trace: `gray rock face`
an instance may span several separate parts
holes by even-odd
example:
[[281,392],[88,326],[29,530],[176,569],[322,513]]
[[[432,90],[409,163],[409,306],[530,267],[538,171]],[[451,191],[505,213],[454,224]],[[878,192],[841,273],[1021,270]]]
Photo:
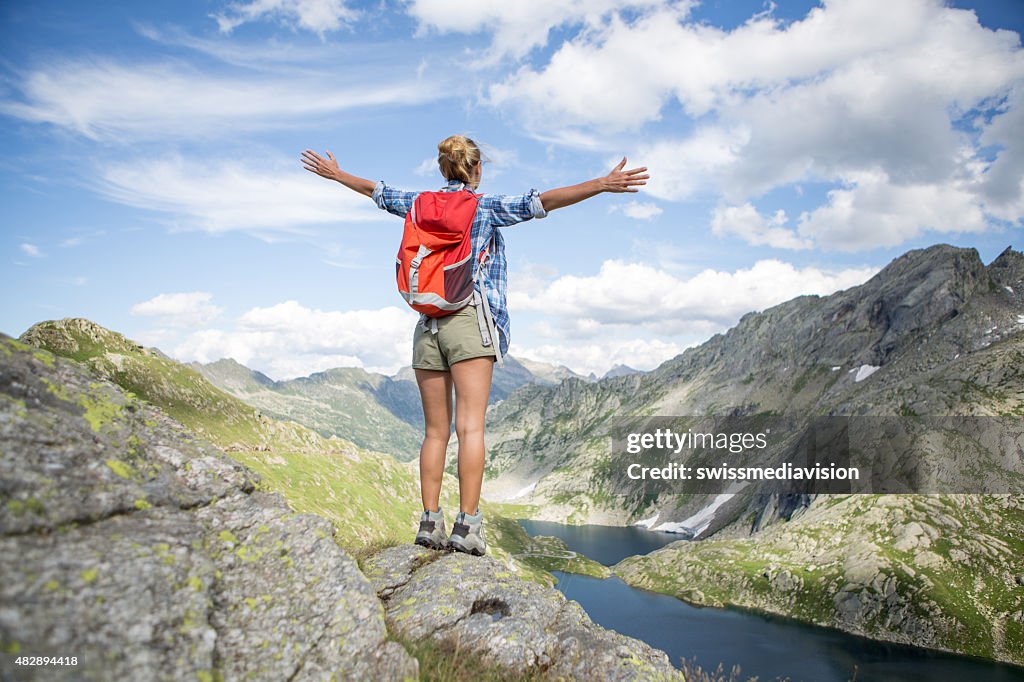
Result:
[[413,545],[389,548],[367,561],[363,568],[384,604],[387,621],[393,633],[409,641],[430,641],[459,655],[478,657],[484,662],[515,675],[534,674],[553,679],[606,680],[683,680],[682,674],[673,668],[665,654],[643,643],[596,626],[575,602],[568,601],[556,590],[519,580],[502,564],[490,558],[476,558],[461,554],[442,555]]
[[[417,675],[417,662],[397,643],[389,642],[380,602],[352,559],[332,541],[332,525],[318,516],[293,514],[281,497],[257,491],[258,477],[211,446],[190,437],[177,423],[111,384],[97,382],[76,365],[0,336],[0,576],[0,679],[210,680],[261,679],[401,679]],[[16,655],[76,656],[76,666],[36,668],[15,666]]]
[[[975,250],[939,245],[901,255],[864,284],[825,297],[802,296],[763,311],[746,314],[733,329],[683,353],[650,373],[588,383],[568,380],[555,387],[526,386],[488,412],[489,454],[484,496],[539,504],[548,519],[578,523],[626,524],[658,515],[659,522],[685,520],[712,501],[673,493],[673,483],[628,480],[621,461],[611,457],[608,444],[616,417],[628,415],[787,415],[803,420],[820,415],[1020,415],[1020,350],[1024,341],[1024,256],[1009,248],[986,268]],[[751,499],[752,488],[718,512],[705,538],[746,514],[762,515],[762,523],[788,516],[765,514],[765,501]],[[984,478],[945,487],[950,490],[994,490]],[[949,472],[936,472],[940,484]]]

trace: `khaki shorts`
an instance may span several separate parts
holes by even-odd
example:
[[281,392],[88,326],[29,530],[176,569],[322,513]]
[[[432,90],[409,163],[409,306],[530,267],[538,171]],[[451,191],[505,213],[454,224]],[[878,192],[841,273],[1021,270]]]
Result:
[[418,322],[414,330],[412,367],[416,369],[447,371],[451,364],[468,359],[488,356],[496,360],[494,346],[483,346],[475,305],[470,305],[453,314],[437,319],[437,333],[435,334]]

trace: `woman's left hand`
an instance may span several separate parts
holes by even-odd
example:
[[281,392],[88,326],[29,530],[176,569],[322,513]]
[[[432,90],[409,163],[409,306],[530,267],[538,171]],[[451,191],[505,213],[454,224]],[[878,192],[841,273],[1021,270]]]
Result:
[[311,150],[307,149],[302,154],[302,160],[305,169],[318,175],[325,178],[338,181],[340,176],[340,169],[334,156],[329,150],[326,153],[328,158],[325,159]]

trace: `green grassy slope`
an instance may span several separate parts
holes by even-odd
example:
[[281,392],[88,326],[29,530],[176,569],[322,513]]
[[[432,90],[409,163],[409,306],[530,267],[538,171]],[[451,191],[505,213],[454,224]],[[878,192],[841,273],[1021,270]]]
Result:
[[[336,436],[349,440],[361,447],[389,454],[402,461],[414,459],[418,453],[421,427],[400,418],[378,400],[378,394],[389,387],[392,393],[398,384],[379,374],[372,374],[358,368],[337,368],[298,379],[273,381],[231,360],[222,360],[206,365],[191,365],[214,385],[271,416],[303,424],[325,437]],[[419,411],[418,393],[415,394],[415,409]],[[415,386],[406,386],[404,381],[402,386],[415,392]]]
[[[212,386],[199,372],[168,359],[86,319],[67,319],[36,324],[16,341],[83,363],[97,376],[110,381],[160,409],[259,474],[263,489],[280,493],[297,512],[318,514],[333,521],[339,545],[359,556],[376,548],[412,540],[421,508],[416,464],[399,462],[387,455],[363,449],[341,438],[325,438],[303,426],[270,418],[238,399]],[[494,556],[509,563],[521,576],[549,585],[554,579],[534,562],[517,560],[514,555],[521,551],[526,533],[506,516],[528,516],[530,508],[483,503],[482,507],[491,521],[488,539]],[[449,477],[445,480],[442,507],[452,512],[458,509],[457,481]],[[582,562],[570,562],[563,568],[586,565]]]
[[858,634],[1024,664],[1024,500],[1017,496],[939,495],[854,495],[827,499],[792,521],[771,527],[754,536],[674,543],[648,555],[626,559],[612,569],[631,585],[673,595],[692,603],[717,606],[733,605],[783,614],[820,625],[838,627]]

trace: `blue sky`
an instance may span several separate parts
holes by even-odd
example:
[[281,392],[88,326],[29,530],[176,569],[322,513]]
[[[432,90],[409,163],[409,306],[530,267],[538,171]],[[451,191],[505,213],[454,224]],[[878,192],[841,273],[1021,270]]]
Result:
[[617,362],[648,369],[735,323],[741,315],[805,293],[827,294],[859,283],[904,251],[942,242],[977,248],[987,263],[1009,244],[1020,249],[1024,214],[1024,10],[1018,1],[836,0],[827,3],[642,0],[549,2],[291,0],[85,3],[44,1],[0,4],[1,263],[0,331],[16,336],[40,319],[85,316],[185,361],[234,357],[279,379],[348,364],[390,373],[409,362],[414,314],[398,299],[390,263],[402,224],[364,198],[306,172],[297,159],[304,148],[333,151],[346,171],[408,189],[437,188],[436,143],[454,131],[482,141],[488,156],[481,192],[516,193],[570,184],[604,174],[622,155],[651,169],[652,183],[638,195],[605,195],[507,230],[513,354],[601,374]]

